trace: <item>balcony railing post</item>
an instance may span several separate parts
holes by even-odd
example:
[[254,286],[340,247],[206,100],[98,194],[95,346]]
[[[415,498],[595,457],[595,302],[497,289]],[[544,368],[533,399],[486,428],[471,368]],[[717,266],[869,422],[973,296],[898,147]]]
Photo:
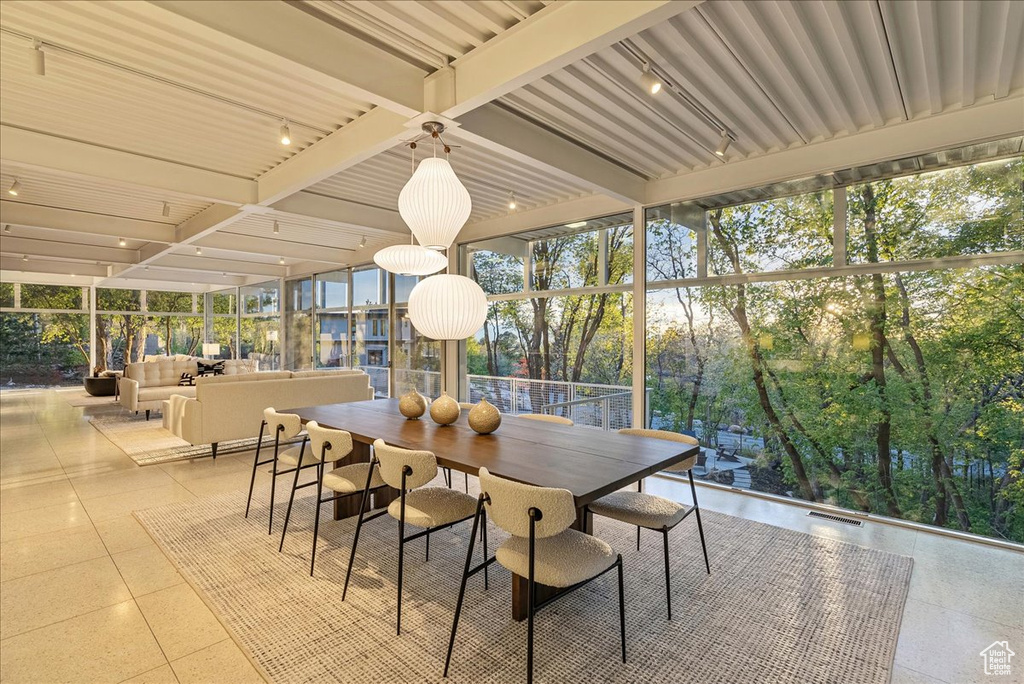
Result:
[[610,429],[609,425],[610,411],[610,397],[605,397],[602,403],[602,429],[606,430]]

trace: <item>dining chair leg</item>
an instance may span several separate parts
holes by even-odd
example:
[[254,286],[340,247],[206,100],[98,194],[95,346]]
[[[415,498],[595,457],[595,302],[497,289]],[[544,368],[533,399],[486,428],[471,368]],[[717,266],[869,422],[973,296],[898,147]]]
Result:
[[704,533],[697,499],[697,495],[691,468],[689,472],[689,480],[694,506],[700,539],[706,567],[707,574],[710,574],[710,568]]
[[668,529],[666,528],[662,530],[664,546],[664,557],[665,577],[668,620],[672,620],[671,601],[671,587],[670,574],[669,551]]
[[[457,628],[463,604],[468,579],[472,562],[472,556],[478,526],[483,509],[483,497],[478,500],[476,515],[474,517],[473,528],[470,536],[465,565],[461,581],[459,594],[453,619],[453,623],[446,658],[443,677],[447,677],[450,665]],[[486,561],[487,555],[485,546],[484,556]],[[486,570],[485,566],[485,589],[486,587]]]
[[354,535],[352,545],[348,567],[346,573],[343,590],[342,601],[344,601],[347,594],[347,587],[348,587],[360,532],[363,522],[368,501],[375,457],[371,458],[366,481],[361,500],[357,525]]
[[[483,559],[485,563],[488,558],[487,525],[486,508],[482,512],[482,528],[481,535],[483,547]],[[488,590],[488,568],[485,564],[484,571],[484,580],[485,590]],[[472,545],[475,534],[471,534],[470,541],[470,552],[472,549]]]
[[640,544],[641,530],[640,526],[637,526],[637,549],[639,552],[640,548]]
[[464,473],[465,483],[465,492],[468,493],[468,473]]
[[624,602],[624,589],[623,568],[621,555],[619,554],[617,564],[618,568],[618,581],[620,612],[620,634],[622,654],[622,662],[626,663],[625,619]]
[[316,496],[316,506],[314,524],[310,569],[310,575],[312,578],[314,571],[315,557],[318,540],[318,530],[322,504],[321,497],[322,499],[323,462],[322,460],[317,474],[318,478]]
[[274,456],[272,464],[272,475],[268,529],[268,535],[272,534],[272,526],[274,507],[279,449],[279,441],[281,429],[280,426],[275,435]]
[[401,505],[399,525],[399,545],[398,568],[397,593],[397,611],[396,634],[400,636],[401,632],[401,616],[404,560],[404,549],[405,501],[405,490],[403,481],[403,489],[401,493]]
[[298,465],[295,468],[295,473],[285,517],[279,548],[279,552],[283,551],[283,546],[292,508],[298,480],[302,468]]
[[527,684],[532,684],[533,676],[534,619],[535,615],[535,597],[536,593],[535,580],[535,516],[541,516],[540,510],[530,508],[530,524],[528,566],[527,598],[528,622],[527,667]]
[[257,470],[264,432],[267,424],[265,420],[261,422],[259,437],[253,463],[250,484],[245,513],[245,518],[247,518],[250,508],[254,486],[255,479]]

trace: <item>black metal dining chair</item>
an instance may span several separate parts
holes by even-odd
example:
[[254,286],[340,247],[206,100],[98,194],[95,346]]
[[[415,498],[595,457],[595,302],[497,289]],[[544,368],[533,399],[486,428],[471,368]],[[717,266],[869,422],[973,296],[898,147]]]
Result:
[[[302,431],[301,418],[295,414],[280,413],[271,407],[264,410],[264,418],[261,424],[252,470],[245,514],[246,519],[249,513],[257,470],[260,465],[273,464],[272,471],[268,529],[268,535],[272,533],[276,480],[278,476],[296,472],[301,467],[308,467],[302,463],[313,465],[316,461],[308,461],[305,449],[308,436],[303,437],[301,445],[297,447],[293,446],[283,451],[280,450],[282,440],[290,440],[299,436]],[[267,428],[274,433],[274,452],[272,458],[260,461],[260,456],[264,435]],[[293,467],[293,469],[279,470],[280,464]]]

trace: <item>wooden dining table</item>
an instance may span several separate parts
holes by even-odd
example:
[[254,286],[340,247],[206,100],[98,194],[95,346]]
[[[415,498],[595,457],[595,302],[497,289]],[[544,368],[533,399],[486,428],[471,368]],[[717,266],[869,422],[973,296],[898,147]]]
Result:
[[[455,423],[440,427],[426,416],[416,420],[407,419],[399,413],[397,398],[289,409],[301,417],[303,423],[314,421],[324,427],[345,430],[352,434],[354,449],[341,463],[366,462],[370,460],[370,446],[377,438],[400,448],[433,451],[440,466],[475,475],[485,466],[492,474],[526,484],[567,489],[573,494],[577,511],[576,528],[591,534],[593,525],[583,510],[593,501],[695,455],[700,448],[680,442],[621,434],[580,426],[570,426],[503,415],[500,429],[489,435],[479,435],[469,427],[466,409]],[[512,591],[513,617],[519,621],[526,618],[527,579],[513,574]],[[334,519],[358,515],[358,497],[335,501]],[[376,494],[373,504],[376,509],[385,506],[396,497],[396,490]],[[538,588],[538,599],[557,592],[554,588]]]

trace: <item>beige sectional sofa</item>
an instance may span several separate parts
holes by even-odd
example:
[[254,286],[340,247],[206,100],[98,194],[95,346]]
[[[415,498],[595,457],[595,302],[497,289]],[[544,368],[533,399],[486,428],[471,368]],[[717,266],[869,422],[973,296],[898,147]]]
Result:
[[373,399],[374,393],[367,374],[359,370],[330,370],[326,371],[270,371],[244,375],[205,377],[197,380],[194,396],[172,396],[164,402],[163,423],[165,428],[193,445],[212,444],[215,459],[219,442],[257,437],[265,408],[272,407],[282,410],[310,406]]
[[[188,373],[194,376],[198,374],[198,360],[213,364],[212,360],[181,356],[126,364],[123,376],[119,381],[120,404],[134,413],[144,409],[148,420],[151,410],[162,408],[163,402],[173,395],[195,396],[196,388],[178,385],[183,373]],[[254,365],[246,360],[224,360],[224,377],[250,373]]]

